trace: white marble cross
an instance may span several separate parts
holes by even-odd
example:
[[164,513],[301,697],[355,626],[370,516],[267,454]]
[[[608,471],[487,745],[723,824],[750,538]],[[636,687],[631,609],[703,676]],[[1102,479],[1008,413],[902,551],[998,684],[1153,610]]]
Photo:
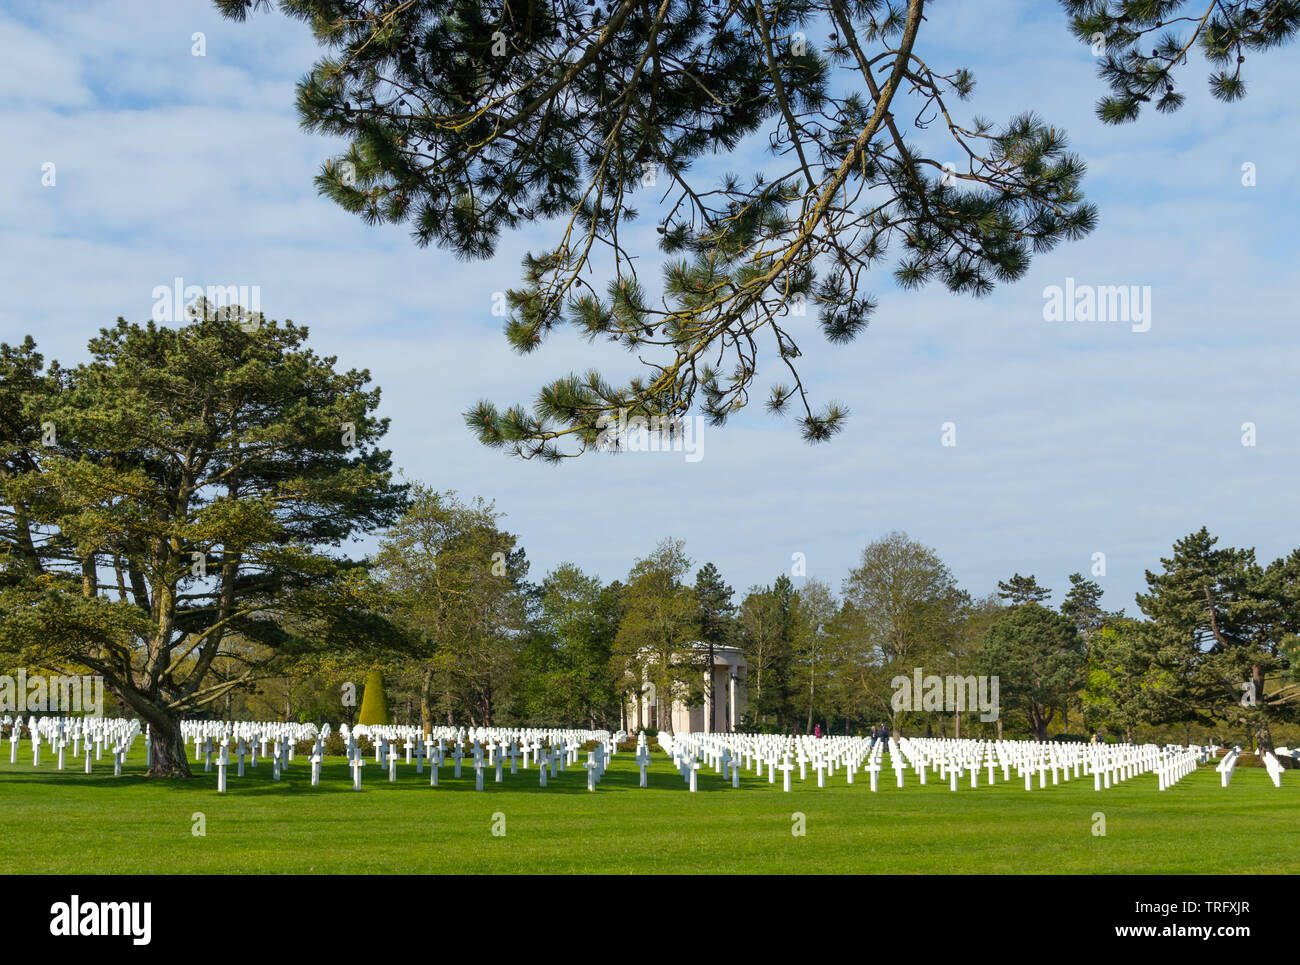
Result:
[[350,761],[350,766],[353,771],[353,786],[355,791],[360,791],[362,784],[361,777],[362,769],[365,765],[365,758],[359,753]]
[[791,771],[797,766],[790,762],[789,756],[785,755],[783,759],[783,763],[777,766],[783,773],[783,791],[787,792],[791,792]]
[[878,791],[878,782],[879,774],[882,768],[878,761],[873,760],[864,768],[869,772],[870,780],[870,790],[874,792]]

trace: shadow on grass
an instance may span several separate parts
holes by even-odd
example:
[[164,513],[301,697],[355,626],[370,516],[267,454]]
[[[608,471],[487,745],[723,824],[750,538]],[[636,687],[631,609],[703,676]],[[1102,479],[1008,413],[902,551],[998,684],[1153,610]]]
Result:
[[[587,789],[586,771],[574,766],[549,778],[546,788],[540,786],[537,769],[526,769],[512,775],[505,769],[501,783],[495,781],[495,768],[485,768],[483,791],[476,790],[472,767],[463,767],[460,779],[453,776],[451,764],[440,769],[438,787],[430,786],[428,766],[418,775],[414,765],[400,764],[397,782],[389,782],[387,768],[369,762],[363,772],[361,792],[355,791],[350,767],[340,757],[323,763],[318,787],[310,784],[310,763],[299,761],[284,768],[280,782],[272,779],[269,765],[247,766],[244,778],[236,775],[233,767],[228,771],[226,794],[233,797],[367,793],[373,791],[407,792],[424,791],[447,794],[530,793],[570,795],[599,794],[603,792],[675,789],[689,794],[687,782],[663,760],[648,768],[648,789],[639,788],[639,769],[616,759],[592,792]],[[192,761],[193,776],[188,779],[149,778],[143,773],[143,761],[128,761],[119,777],[100,770],[87,775],[81,769],[60,771],[42,765],[39,769],[23,770],[21,764],[0,768],[0,786],[6,783],[126,790],[150,785],[167,793],[199,791],[217,793],[217,771],[206,772]],[[701,771],[697,776],[697,794],[753,792],[769,786],[764,778],[742,776],[740,788],[733,788],[729,779]]]

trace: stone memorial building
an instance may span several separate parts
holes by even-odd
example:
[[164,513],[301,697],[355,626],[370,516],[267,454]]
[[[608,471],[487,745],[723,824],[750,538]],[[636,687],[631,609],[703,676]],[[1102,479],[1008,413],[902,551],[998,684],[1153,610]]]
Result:
[[648,693],[643,693],[630,700],[625,710],[626,717],[625,728],[632,732],[645,728],[683,732],[727,733],[738,730],[746,707],[746,659],[740,648],[719,646],[714,647],[713,692],[712,707],[707,696],[707,645],[697,641],[693,646],[697,651],[701,672],[698,691],[694,696],[686,693],[674,694],[671,700],[651,701]]

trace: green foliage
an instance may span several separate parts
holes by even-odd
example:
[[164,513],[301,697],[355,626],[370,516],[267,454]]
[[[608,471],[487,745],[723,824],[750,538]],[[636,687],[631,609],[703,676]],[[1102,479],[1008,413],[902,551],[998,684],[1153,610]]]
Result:
[[892,707],[889,681],[900,673],[910,677],[917,666],[940,669],[958,645],[969,598],[935,550],[909,538],[905,533],[893,532],[865,547],[860,562],[843,581],[841,595],[844,602],[839,626],[851,654],[847,662],[854,679],[854,698],[857,712],[874,722],[888,720],[896,729],[904,718]]
[[740,607],[739,618],[742,646],[747,659],[746,686],[748,713],[765,731],[769,726],[780,732],[788,732],[797,719],[798,697],[795,675],[796,644],[798,632],[797,602],[792,581],[783,574],[769,587],[752,587]]
[[[693,646],[696,624],[696,599],[690,588],[681,582],[691,566],[683,541],[668,538],[660,542],[653,552],[634,563],[621,596],[622,617],[614,641],[614,665],[619,687],[624,692],[639,696],[653,692],[658,729],[671,731],[669,712],[674,699],[690,699],[692,687],[698,687],[699,654]],[[634,728],[645,721],[629,721]]]
[[[1032,114],[1020,113],[1001,125],[961,116],[956,105],[974,92],[969,70],[913,62],[925,4],[822,0],[719,5],[711,0],[617,0],[606,8],[579,0],[508,0],[486,7],[470,0],[415,0],[378,7],[369,0],[278,0],[281,11],[310,24],[324,54],[297,87],[297,111],[304,127],[347,140],[346,152],[327,161],[315,181],[320,192],[370,223],[407,223],[417,244],[440,246],[465,259],[490,257],[504,232],[551,218],[558,223],[548,245],[524,258],[521,284],[508,292],[507,340],[519,352],[533,352],[558,325],[617,345],[644,363],[642,374],[615,385],[596,373],[561,376],[541,388],[531,409],[482,401],[464,416],[482,443],[549,461],[611,444],[600,420],[625,414],[673,421],[695,409],[717,425],[748,403],[762,350],[787,369],[768,397],[771,412],[791,412],[806,441],[824,441],[840,431],[849,413],[841,403],[810,401],[798,369],[800,318],[814,308],[823,337],[842,344],[865,330],[877,303],[866,291],[873,270],[908,289],[932,283],[977,297],[1024,275],[1033,255],[1092,231],[1096,214],[1080,193],[1085,164],[1069,152],[1064,131]],[[649,297],[635,270],[649,252],[631,247],[641,201],[652,205],[663,255],[663,300]],[[750,175],[711,175],[702,160],[762,135],[772,150]],[[215,0],[224,15],[240,21],[257,5],[250,0]],[[894,118],[906,115],[939,135],[908,140]]]
[[422,485],[415,485],[407,511],[385,533],[374,559],[375,577],[383,588],[385,612],[402,628],[411,658],[406,663],[415,674],[423,724],[460,713],[481,727],[499,716],[510,704],[517,674],[520,636],[526,626],[528,561],[515,536],[499,528],[501,516],[493,504],[479,498],[466,503],[453,492],[438,492]]
[[391,720],[384,684],[383,673],[376,667],[370,671],[366,678],[358,720],[358,724],[367,725],[388,725]]
[[1188,668],[1183,651],[1165,641],[1152,625],[1117,617],[1108,620],[1092,637],[1087,653],[1086,681],[1081,697],[1085,721],[1095,727],[1103,727],[1131,737],[1138,726],[1198,719],[1189,703]]
[[1249,728],[1263,749],[1272,748],[1271,725],[1295,721],[1300,710],[1300,686],[1287,679],[1297,628],[1300,623],[1300,554],[1294,553],[1263,568],[1256,562],[1254,549],[1216,548],[1217,540],[1204,528],[1176,542],[1171,557],[1162,559],[1163,573],[1146,572],[1147,594],[1138,594],[1137,604],[1155,626],[1161,645],[1172,651],[1185,670],[1191,706],[1201,713]]
[[1097,114],[1105,123],[1118,124],[1136,120],[1144,105],[1153,103],[1157,112],[1170,113],[1182,108],[1186,97],[1175,87],[1176,71],[1187,63],[1187,54],[1195,45],[1214,68],[1207,80],[1212,96],[1226,103],[1241,99],[1246,91],[1242,74],[1247,52],[1264,51],[1291,43],[1300,24],[1300,4],[1286,0],[1223,0],[1199,5],[1183,0],[1061,0],[1070,18],[1070,31],[1102,57],[1097,71],[1113,92],[1098,102]]
[[1002,712],[1024,713],[1036,739],[1041,741],[1047,739],[1047,726],[1053,715],[1081,685],[1084,662],[1083,642],[1068,619],[1034,602],[1027,602],[1009,608],[999,615],[987,632],[977,665],[981,674],[998,677]]
[[174,328],[118,322],[89,341],[91,360],[68,371],[52,365],[46,372],[30,338],[17,348],[0,348],[0,651],[15,663],[101,673],[107,689],[156,727],[158,773],[182,775],[188,772],[175,721],[218,705],[232,691],[285,672],[311,653],[372,647],[388,635],[387,623],[375,613],[364,568],[336,552],[337,545],[390,523],[403,506],[405,488],[392,483],[389,452],[377,448],[388,424],[373,414],[380,400],[365,371],[335,371],[336,358],[319,356],[306,347],[307,329],[234,310],[214,312],[203,302],[189,324]]
[[533,620],[531,637],[524,654],[523,675],[526,679],[525,704],[522,718],[537,726],[604,727],[616,730],[620,724],[619,692],[612,662],[614,643],[620,620],[620,585],[602,586],[599,579],[585,575],[577,566],[565,563],[548,573],[538,590],[537,612]]
[[1042,603],[1050,597],[1052,591],[1048,588],[1041,587],[1032,574],[1026,577],[1016,572],[1009,581],[998,581],[998,595],[1000,599],[1007,601],[1012,605],[1020,605],[1028,603]]

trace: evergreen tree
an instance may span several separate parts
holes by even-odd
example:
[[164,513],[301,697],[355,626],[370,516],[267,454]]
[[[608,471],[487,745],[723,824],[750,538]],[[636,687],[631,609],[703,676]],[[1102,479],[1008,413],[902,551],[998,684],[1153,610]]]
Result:
[[1069,620],[1031,600],[1006,609],[991,625],[981,648],[978,665],[981,674],[998,677],[1002,714],[1009,710],[1023,713],[1037,741],[1047,740],[1047,728],[1053,716],[1082,684],[1084,657],[1082,640]]
[[1032,574],[1023,578],[1019,573],[1015,573],[1009,581],[998,581],[999,598],[1013,605],[1020,605],[1028,603],[1042,603],[1050,597],[1052,591],[1039,585]]
[[90,341],[91,360],[69,371],[53,365],[45,373],[30,338],[16,349],[0,345],[0,544],[0,650],[21,666],[81,669],[104,677],[106,689],[152,726],[155,776],[189,776],[179,721],[185,715],[220,706],[228,692],[283,673],[286,665],[313,650],[365,647],[387,635],[360,566],[331,550],[394,519],[404,502],[404,488],[391,483],[389,453],[376,448],[388,424],[372,415],[380,400],[365,371],[336,372],[334,357],[320,357],[306,347],[307,329],[198,304],[193,323],[174,329],[119,321]]
[[1103,591],[1095,581],[1085,579],[1079,572],[1068,575],[1071,586],[1064,599],[1059,611],[1070,620],[1086,642],[1090,641],[1111,616],[1119,616],[1106,613],[1101,607],[1100,602]]
[[366,677],[361,705],[358,717],[358,724],[367,725],[389,725],[391,721],[382,672],[379,668],[373,668]]
[[1146,572],[1147,592],[1136,597],[1142,612],[1156,624],[1165,642],[1182,646],[1191,670],[1192,699],[1203,712],[1246,728],[1261,751],[1272,751],[1271,723],[1295,719],[1297,692],[1281,682],[1287,669],[1286,646],[1294,631],[1295,555],[1266,569],[1256,564],[1254,549],[1216,548],[1217,540],[1204,527],[1175,543],[1171,557],[1161,559],[1163,573]]
[[779,732],[785,732],[796,720],[794,665],[797,629],[796,598],[793,583],[784,573],[769,587],[753,587],[741,605],[738,617],[743,651],[747,660],[747,718]]
[[735,631],[735,605],[732,601],[734,591],[723,579],[717,567],[711,562],[706,564],[697,571],[694,589],[698,638],[705,644],[705,714],[709,723],[707,729],[711,731],[715,713],[714,679],[716,663],[716,647],[731,645]]
[[1187,651],[1163,638],[1154,624],[1114,616],[1097,629],[1087,650],[1086,683],[1081,697],[1085,722],[1090,727],[1105,727],[1123,736],[1124,740],[1132,740],[1138,727],[1190,721],[1209,723],[1210,719],[1196,713],[1188,692],[1189,668]]

